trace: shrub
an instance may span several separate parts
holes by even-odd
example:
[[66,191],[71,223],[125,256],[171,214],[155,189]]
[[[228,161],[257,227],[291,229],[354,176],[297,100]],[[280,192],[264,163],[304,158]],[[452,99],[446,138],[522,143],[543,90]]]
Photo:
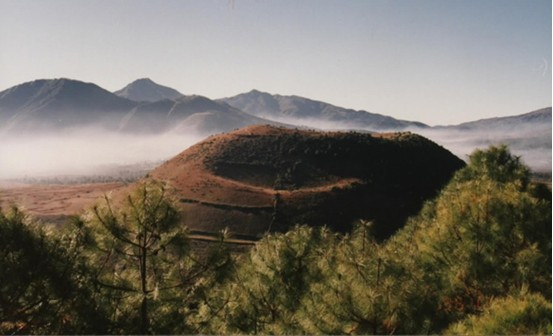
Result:
[[551,316],[552,312],[551,303],[546,300],[543,296],[533,293],[522,292],[520,294],[492,300],[484,309],[482,313],[477,315],[471,315],[459,322],[454,324],[447,329],[443,334],[464,335],[544,335],[552,333],[551,322]]

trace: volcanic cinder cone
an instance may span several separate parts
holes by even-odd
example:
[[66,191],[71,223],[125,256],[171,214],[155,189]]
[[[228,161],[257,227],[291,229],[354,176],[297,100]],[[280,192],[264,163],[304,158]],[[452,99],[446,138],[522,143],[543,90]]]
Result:
[[284,231],[297,224],[326,225],[337,231],[347,231],[356,218],[373,221],[374,234],[379,238],[386,238],[404,224],[406,219],[419,211],[424,201],[436,195],[439,190],[464,163],[448,151],[423,137],[409,133],[372,134],[349,132],[324,132],[283,128],[271,126],[251,126],[230,133],[210,137],[184,151],[151,172],[148,177],[167,182],[182,208],[184,225],[198,231],[216,232],[227,227],[237,236],[256,238],[267,232]]

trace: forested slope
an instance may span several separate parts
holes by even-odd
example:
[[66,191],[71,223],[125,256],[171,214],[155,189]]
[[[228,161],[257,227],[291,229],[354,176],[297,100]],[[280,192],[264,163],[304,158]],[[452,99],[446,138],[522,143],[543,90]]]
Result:
[[372,222],[359,221],[350,233],[337,233],[325,227],[298,226],[287,232],[266,235],[248,252],[238,255],[230,253],[224,241],[229,238],[225,231],[201,256],[190,247],[187,229],[178,225],[178,203],[170,198],[163,183],[149,182],[141,185],[118,207],[107,197],[88,213],[77,219],[64,230],[44,231],[18,210],[4,210],[0,218],[0,334],[120,333],[199,334],[545,334],[551,332],[551,192],[547,186],[529,183],[529,170],[503,146],[471,154],[469,165],[456,173],[448,185],[399,231],[386,241],[379,242],[374,238]]

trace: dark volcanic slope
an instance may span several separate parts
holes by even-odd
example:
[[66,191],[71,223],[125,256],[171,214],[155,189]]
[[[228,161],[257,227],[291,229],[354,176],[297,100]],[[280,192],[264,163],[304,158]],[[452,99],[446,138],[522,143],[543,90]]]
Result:
[[356,133],[320,132],[279,128],[271,126],[251,126],[231,133],[212,137],[188,149],[151,172],[150,177],[169,182],[182,205],[186,224],[193,229],[212,232],[229,227],[233,233],[257,237],[268,231],[283,231],[295,224],[326,225],[341,231],[348,230],[353,220],[360,218],[374,220],[376,236],[386,238],[404,224],[407,217],[416,213],[420,208],[423,201],[433,196],[450,178],[455,170],[463,166],[463,162],[441,147],[423,137],[407,133],[373,135]]

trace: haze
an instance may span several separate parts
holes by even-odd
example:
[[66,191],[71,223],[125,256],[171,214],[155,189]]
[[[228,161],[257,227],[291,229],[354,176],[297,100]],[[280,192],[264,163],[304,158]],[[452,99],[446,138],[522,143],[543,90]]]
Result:
[[201,136],[177,134],[169,132],[161,135],[139,135],[110,133],[92,129],[80,130],[57,135],[50,134],[33,137],[28,136],[16,138],[2,136],[0,150],[0,179],[19,179],[27,177],[54,177],[64,175],[87,175],[100,174],[109,167],[117,167],[140,164],[145,164],[151,168],[160,162],[168,159],[184,150],[199,140]]
[[552,144],[550,130],[544,130],[537,134],[535,129],[528,130],[522,129],[517,131],[515,136],[506,132],[481,131],[463,132],[458,131],[429,129],[430,130],[417,130],[418,133],[441,145],[463,160],[467,161],[470,154],[476,149],[485,149],[492,145],[507,145],[512,154],[520,157],[524,164],[528,165],[534,172],[551,173],[552,154],[551,149]]

